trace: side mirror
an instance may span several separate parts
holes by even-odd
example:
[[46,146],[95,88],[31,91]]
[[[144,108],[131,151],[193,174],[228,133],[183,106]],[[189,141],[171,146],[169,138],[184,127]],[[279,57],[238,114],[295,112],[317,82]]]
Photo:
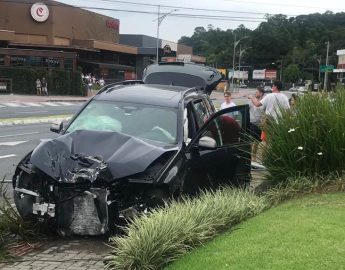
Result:
[[50,127],[50,131],[54,132],[55,133],[60,133],[63,128],[63,123],[61,120],[60,122],[56,122],[52,123]]
[[215,149],[217,145],[216,141],[212,138],[207,136],[204,136],[199,139],[198,146],[201,147],[211,149]]

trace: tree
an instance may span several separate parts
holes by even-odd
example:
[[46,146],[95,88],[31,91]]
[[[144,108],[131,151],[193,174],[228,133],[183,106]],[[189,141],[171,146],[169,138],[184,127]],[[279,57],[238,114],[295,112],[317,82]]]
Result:
[[284,77],[286,82],[293,82],[291,83],[297,82],[300,76],[300,71],[298,65],[294,64],[289,64],[285,69],[284,73]]

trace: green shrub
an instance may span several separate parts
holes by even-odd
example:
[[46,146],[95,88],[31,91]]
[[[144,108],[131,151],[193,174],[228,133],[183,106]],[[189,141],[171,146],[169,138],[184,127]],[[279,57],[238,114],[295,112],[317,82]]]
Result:
[[42,79],[44,76],[47,80],[48,84],[48,93],[51,95],[84,95],[86,91],[83,91],[81,76],[80,72],[74,72],[65,70],[57,69],[35,68],[9,67],[0,67],[0,78],[8,78],[12,79],[12,92],[18,94],[27,94],[36,95],[36,82],[37,78]]
[[276,205],[283,201],[308,194],[315,193],[341,192],[345,191],[345,176],[331,175],[327,175],[329,176],[309,178],[309,177],[292,178],[285,182],[280,183],[274,187],[268,190],[263,194],[272,205]]
[[230,227],[249,217],[256,215],[266,208],[266,202],[264,198],[259,198],[250,192],[237,189],[224,188],[215,192],[204,193],[198,198],[193,199],[185,198],[178,202],[174,201],[169,204],[164,208],[154,210],[148,215],[135,218],[125,230],[125,236],[118,236],[111,239],[114,246],[113,253],[108,259],[106,265],[108,269],[161,269],[170,262],[176,259],[184,254],[192,248],[203,243],[214,236],[222,230]]
[[331,174],[341,174],[345,169],[345,91],[342,89],[335,94],[326,94],[328,93],[314,95],[310,94],[304,95],[298,102],[295,112],[288,111],[283,113],[277,124],[273,123],[266,128],[267,136],[267,146],[263,148],[263,162],[269,172],[268,178],[274,185],[285,181],[290,178],[303,177],[312,177],[323,176]]

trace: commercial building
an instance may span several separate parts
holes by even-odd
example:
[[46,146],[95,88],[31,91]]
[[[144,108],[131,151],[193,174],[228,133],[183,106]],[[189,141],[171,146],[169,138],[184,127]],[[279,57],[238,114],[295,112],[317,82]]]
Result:
[[[157,38],[149,36],[137,34],[120,34],[120,38],[119,42],[122,44],[125,44],[129,46],[133,46],[138,48],[137,58],[136,62],[137,78],[141,80],[142,73],[146,66],[156,61],[157,55]],[[193,48],[189,46],[182,44],[165,40],[159,39],[158,42],[158,57],[160,62],[172,62],[177,61],[192,62],[196,63],[205,64],[206,60],[205,57],[193,55]]]
[[[119,81],[129,79],[141,79],[142,73],[146,66],[156,61],[157,43],[157,38],[143,35],[119,35],[120,20],[66,4],[50,0],[37,2],[33,0],[21,1],[7,0],[0,2],[0,72],[2,67],[18,67],[55,68],[75,71],[79,68],[85,74],[91,73],[97,77],[102,77],[108,81]],[[158,45],[159,61],[183,61],[200,63],[204,64],[206,61],[205,57],[194,56],[192,47],[165,40],[159,39]]]
[[37,2],[29,0],[27,1],[8,1],[0,2],[0,66],[44,67],[76,70],[79,66],[84,73],[91,73],[95,75],[116,80],[131,79],[136,78],[135,68],[138,51],[136,47],[119,44],[119,20],[58,2],[52,1]]

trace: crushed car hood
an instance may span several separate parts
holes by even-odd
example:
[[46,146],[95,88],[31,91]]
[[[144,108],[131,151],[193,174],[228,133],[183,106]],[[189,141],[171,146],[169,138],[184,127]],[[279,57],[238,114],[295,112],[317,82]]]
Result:
[[[124,177],[145,171],[147,167],[164,153],[170,150],[150,144],[130,136],[121,133],[79,130],[63,135],[55,139],[43,142],[35,148],[31,155],[30,162],[39,169],[54,179],[62,181],[63,178],[78,166],[92,167],[99,166],[99,164],[106,164],[112,176],[111,180]],[[84,157],[93,157],[96,159],[88,159]]]

